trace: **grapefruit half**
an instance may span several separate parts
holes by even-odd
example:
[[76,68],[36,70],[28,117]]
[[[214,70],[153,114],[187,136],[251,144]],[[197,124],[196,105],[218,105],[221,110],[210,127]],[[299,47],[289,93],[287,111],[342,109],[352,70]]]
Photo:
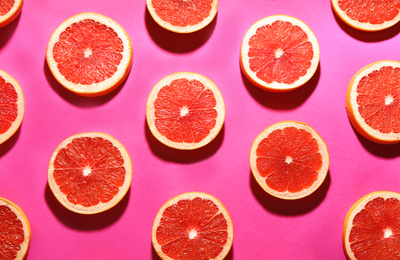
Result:
[[0,70],[0,144],[4,142],[10,138],[17,131],[21,124],[24,116],[25,106],[24,96],[21,88],[17,81],[4,71]]
[[358,133],[373,142],[385,144],[400,143],[400,62],[396,61],[379,61],[368,65],[359,70],[352,78],[349,83],[346,95],[346,109],[349,120]]
[[382,191],[377,191],[369,194],[358,200],[349,210],[345,218],[343,230],[343,245],[346,256],[350,260],[379,259],[400,259],[400,194],[394,192]]
[[391,27],[400,21],[400,2],[396,0],[357,0],[359,1],[351,0],[331,0],[333,9],[340,19],[348,25],[356,29],[364,31],[379,31]]
[[64,207],[74,212],[82,214],[93,214],[105,211],[115,206],[123,198],[130,188],[132,177],[132,163],[128,153],[121,143],[111,136],[107,134],[98,132],[88,132],[73,135],[61,142],[52,154],[48,169],[48,183],[50,188],[57,199]]
[[216,15],[218,6],[218,0],[146,0],[147,4],[147,8],[150,14],[157,24],[170,31],[178,33],[191,33],[199,30],[207,26],[213,20]]
[[320,51],[317,39],[312,31],[305,23],[298,19],[287,15],[275,15],[267,17],[256,22],[248,29],[243,38],[240,51],[240,62],[243,73],[253,84],[263,89],[275,92],[284,92],[296,89],[309,81],[316,71],[319,65]]
[[268,193],[278,198],[290,200],[303,198],[309,195],[319,188],[325,179],[328,171],[330,160],[327,146],[323,140],[315,130],[305,123],[293,121],[283,121],[270,126],[257,136],[251,148],[250,155],[250,164],[253,175],[260,186]]
[[29,246],[31,237],[31,231],[30,226],[28,220],[22,210],[16,205],[10,201],[0,197],[0,259],[9,260],[20,260],[24,259],[28,251]]
[[173,198],[164,204],[158,212],[153,223],[152,234],[152,242],[155,250],[160,257],[164,260],[193,259],[208,259],[219,260],[224,259],[229,252],[233,242],[233,224],[228,212],[221,202],[212,195],[200,192],[190,192],[179,195]]
[[12,22],[21,12],[23,4],[23,0],[1,0],[0,5],[0,28],[5,26]]
[[96,13],[80,13],[66,20],[53,32],[47,45],[46,58],[49,67],[56,80],[67,89],[77,94],[84,96],[99,96],[107,94],[118,87],[126,78],[131,68],[133,56],[133,50],[131,41],[127,33],[120,25],[110,18]]
[[151,91],[147,100],[146,111],[146,117],[149,128],[153,135],[162,143],[168,146],[176,149],[189,150],[196,149],[204,146],[213,140],[218,134],[223,126],[225,115],[225,106],[223,98],[218,88],[211,80],[200,74],[189,72],[178,72],[167,76],[158,82]]

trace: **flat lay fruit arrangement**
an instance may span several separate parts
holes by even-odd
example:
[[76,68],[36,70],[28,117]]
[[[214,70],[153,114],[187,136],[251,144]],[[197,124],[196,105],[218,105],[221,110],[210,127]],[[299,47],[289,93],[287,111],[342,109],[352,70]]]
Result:
[[400,259],[400,179],[398,174],[400,131],[399,102],[400,94],[400,4],[396,1],[340,0],[312,1],[174,0],[112,1],[95,0],[45,1],[0,0],[0,260],[95,259],[147,259],[151,260],[202,259]]

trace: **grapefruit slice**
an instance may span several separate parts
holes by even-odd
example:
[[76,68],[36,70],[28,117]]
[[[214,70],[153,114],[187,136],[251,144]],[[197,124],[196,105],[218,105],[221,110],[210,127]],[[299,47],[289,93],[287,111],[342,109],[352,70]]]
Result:
[[113,20],[105,16],[95,13],[82,13],[71,17],[65,21],[53,32],[47,45],[46,58],[49,67],[56,80],[67,89],[77,94],[84,96],[98,96],[106,94],[117,88],[126,78],[130,70],[132,64],[133,54],[132,44],[128,35],[122,27]]
[[349,83],[346,95],[346,109],[349,120],[358,133],[370,140],[377,143],[388,144],[400,142],[400,118],[399,114],[400,110],[400,62],[394,61],[379,61],[368,65],[359,70],[352,78]]
[[400,21],[400,2],[397,0],[357,0],[359,1],[351,0],[331,0],[333,9],[340,19],[348,25],[356,29],[364,31],[379,31],[391,27]]
[[4,71],[0,70],[0,144],[4,142],[10,138],[17,131],[21,124],[24,116],[25,107],[25,103],[23,93],[21,88],[17,81]]
[[2,0],[0,3],[0,28],[5,26],[12,22],[20,13],[22,9],[23,4],[23,0]]
[[229,252],[231,248],[233,240],[233,224],[228,212],[221,202],[213,196],[209,194],[198,192],[190,192],[179,195],[173,198],[164,204],[158,212],[153,223],[152,234],[152,240],[153,246],[158,255],[164,260],[193,259],[208,259],[219,260],[224,259]]
[[348,259],[352,260],[371,259],[400,259],[400,194],[394,192],[380,191],[368,194],[356,202],[350,209],[347,214],[344,222],[343,235],[343,245],[345,253]]
[[179,72],[170,75],[162,79],[154,86],[149,95],[146,108],[146,115],[148,126],[152,133],[159,141],[168,146],[176,149],[189,150],[200,148],[212,141],[217,136],[223,125],[225,116],[225,107],[223,98],[218,88],[211,80],[200,74],[189,72]]
[[82,214],[93,214],[105,211],[115,206],[125,195],[130,188],[132,177],[132,163],[128,153],[121,143],[111,136],[107,134],[98,132],[88,132],[73,135],[61,142],[52,154],[48,169],[48,180],[49,186],[55,196],[60,203],[68,209],[74,212]]
[[263,89],[275,92],[284,92],[294,90],[309,81],[316,71],[319,63],[320,51],[317,39],[309,27],[303,22],[296,18],[284,15],[275,15],[264,18],[258,21],[251,26],[245,34],[242,41],[240,52],[240,62],[243,73],[253,84]]
[[305,123],[293,121],[282,121],[266,128],[261,134],[259,134],[253,143],[250,154],[250,164],[253,175],[260,186],[268,193],[278,198],[290,200],[303,198],[313,193],[322,184],[326,177],[328,171],[330,160],[327,146],[323,140],[315,130]]
[[147,4],[147,8],[150,14],[157,24],[170,31],[178,33],[191,33],[199,30],[207,26],[213,20],[216,15],[218,6],[218,0],[146,0]]
[[30,226],[28,220],[21,209],[16,205],[10,201],[0,197],[0,259],[9,260],[20,260],[24,259],[27,253],[29,247],[31,235],[31,231]]

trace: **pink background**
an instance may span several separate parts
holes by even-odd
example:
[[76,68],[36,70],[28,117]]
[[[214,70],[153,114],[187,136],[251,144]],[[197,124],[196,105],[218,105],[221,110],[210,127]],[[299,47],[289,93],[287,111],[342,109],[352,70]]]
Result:
[[[222,201],[230,213],[234,226],[234,243],[228,259],[345,259],[341,240],[343,221],[347,211],[356,200],[371,192],[381,190],[399,191],[399,145],[384,146],[372,143],[359,136],[350,125],[345,110],[345,94],[349,80],[360,68],[375,61],[387,59],[399,60],[399,26],[377,33],[360,32],[348,27],[333,14],[330,1],[220,0],[217,17],[206,29],[190,35],[179,35],[171,33],[156,25],[147,11],[144,0],[71,0],[67,1],[45,0],[26,0],[21,14],[14,22],[0,30],[0,68],[14,77],[22,86],[26,101],[26,114],[20,130],[8,141],[0,146],[0,196],[9,199],[21,207],[29,219],[32,230],[32,238],[27,260],[132,259],[159,259],[151,245],[151,229],[154,217],[164,202],[181,193],[192,191],[200,191],[212,194]],[[133,68],[124,85],[107,96],[96,98],[79,97],[65,90],[54,80],[45,61],[46,44],[54,29],[70,16],[87,11],[100,13],[113,19],[123,26],[132,39],[134,50]],[[115,208],[99,215],[83,216],[68,211],[56,201],[47,184],[47,166],[51,155],[57,145],[69,135],[87,131],[101,131],[112,135],[125,145],[132,158],[134,169],[132,186],[128,194]],[[172,150],[159,143],[148,130],[145,120],[145,106],[147,97],[154,84],[164,76],[177,71],[190,71],[203,74],[215,82],[222,92],[226,105],[226,118],[224,128],[214,141],[200,150],[186,152]],[[297,201],[283,201],[267,195],[258,185],[252,176],[249,165],[249,151],[255,137],[268,126],[282,120],[304,121],[314,127],[327,143],[331,157],[329,174],[322,186],[310,197]],[[311,81],[296,91],[283,94],[268,93],[257,88],[244,78],[239,67],[239,51],[242,38],[247,29],[257,20],[273,14],[287,14],[301,19],[313,30],[319,41],[321,52],[320,66]]]

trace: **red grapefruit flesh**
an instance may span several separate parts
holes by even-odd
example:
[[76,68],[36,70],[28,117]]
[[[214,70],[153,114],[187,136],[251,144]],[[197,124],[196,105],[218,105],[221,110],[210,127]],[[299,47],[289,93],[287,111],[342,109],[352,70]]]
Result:
[[153,245],[157,253],[161,258],[166,260],[191,259],[212,259],[219,260],[224,259],[229,252],[232,245],[233,237],[233,227],[231,219],[227,211],[220,201],[211,195],[199,192],[191,192],[182,194],[166,202],[159,211],[154,221],[152,232],[152,239]]
[[125,195],[129,189],[132,178],[132,164],[129,155],[121,143],[109,135],[97,132],[88,132],[74,135],[64,140],[54,151],[49,164],[48,177],[49,185],[57,200],[68,209],[75,212],[83,214],[92,214],[102,212],[115,206]]
[[327,147],[325,143],[315,130],[308,125],[304,123],[292,121],[284,121],[275,124],[267,128],[257,137],[253,143],[250,154],[250,164],[253,175],[259,184],[265,191],[273,196],[284,199],[298,199],[309,195],[315,191],[323,182],[326,177],[328,171],[330,159]]
[[168,146],[173,148],[186,150],[199,148],[209,143],[217,136],[223,125],[225,114],[225,105],[221,94],[216,85],[209,79],[197,73],[185,72],[180,72],[169,75],[156,84],[149,95],[146,108],[146,115],[149,128],[155,137],[161,142]]
[[353,260],[376,259],[400,259],[400,194],[392,192],[382,191],[384,192],[374,192],[367,195],[362,198],[353,205],[346,216],[344,224],[343,235],[343,245],[347,258]]
[[0,28],[5,26],[12,22],[20,13],[22,9],[23,4],[23,0],[1,0],[0,5]]
[[5,199],[0,198],[0,259],[5,260],[20,260],[24,259],[27,253],[29,246],[30,242],[31,234],[30,226],[28,220],[20,208],[13,203]]

